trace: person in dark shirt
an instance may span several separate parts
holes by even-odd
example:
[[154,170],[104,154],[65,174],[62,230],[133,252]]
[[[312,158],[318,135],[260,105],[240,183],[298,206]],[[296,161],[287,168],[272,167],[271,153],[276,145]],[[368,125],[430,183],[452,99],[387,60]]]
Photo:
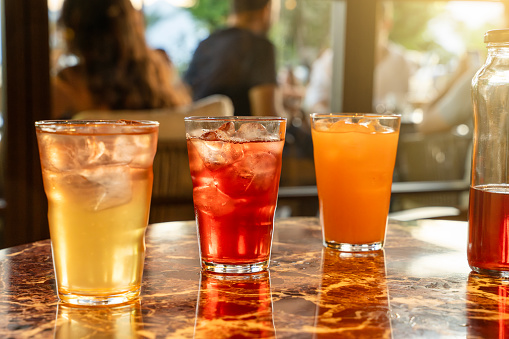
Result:
[[282,115],[282,105],[278,90],[275,62],[275,49],[272,43],[267,39],[266,35],[271,25],[271,0],[232,0],[232,13],[229,19],[229,27],[212,33],[209,37],[200,43],[195,52],[187,72],[184,77],[184,81],[188,83],[193,93],[193,101],[215,94],[223,94],[231,98],[234,108],[234,115]]

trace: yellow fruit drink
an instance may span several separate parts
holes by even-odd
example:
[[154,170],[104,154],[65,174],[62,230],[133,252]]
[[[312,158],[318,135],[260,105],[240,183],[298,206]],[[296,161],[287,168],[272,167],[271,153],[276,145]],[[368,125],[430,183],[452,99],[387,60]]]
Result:
[[346,251],[376,250],[383,246],[390,203],[392,179],[399,133],[399,116],[394,116],[360,115],[356,114],[344,115],[316,115],[312,116],[312,133],[321,222],[323,231],[324,245]]
[[37,132],[45,192],[48,199],[48,214],[55,272],[59,297],[62,301],[77,304],[110,304],[126,302],[139,296],[145,252],[145,231],[148,221],[153,178],[152,164],[156,149],[158,125],[149,121],[144,123],[121,121],[94,123],[72,122],[50,125],[55,122],[38,123]]

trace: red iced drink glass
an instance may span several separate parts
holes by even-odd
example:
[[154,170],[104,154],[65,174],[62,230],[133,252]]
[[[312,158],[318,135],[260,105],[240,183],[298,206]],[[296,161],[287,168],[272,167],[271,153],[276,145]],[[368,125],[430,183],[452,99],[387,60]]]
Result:
[[219,273],[248,273],[259,272],[267,269],[270,255],[272,241],[274,214],[276,206],[286,125],[286,119],[274,117],[238,117],[216,118],[189,117],[185,118],[190,169],[193,183],[193,196],[203,270]]

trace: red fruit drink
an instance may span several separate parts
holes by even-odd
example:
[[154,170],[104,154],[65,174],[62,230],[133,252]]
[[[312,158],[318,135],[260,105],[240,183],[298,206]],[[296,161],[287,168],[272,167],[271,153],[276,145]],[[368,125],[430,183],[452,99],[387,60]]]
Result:
[[[244,123],[236,131],[233,122],[223,124],[218,130],[207,130],[194,136],[188,134],[187,138],[190,168],[193,184],[193,197],[199,237],[199,243],[203,267],[207,270],[224,273],[241,273],[261,271],[267,268],[272,243],[273,225],[281,168],[284,135],[275,137],[264,131],[264,127],[257,123]],[[262,130],[261,136],[255,138],[243,132],[252,128]]]
[[490,273],[499,275],[503,275],[503,271],[509,271],[509,186],[505,185],[481,185],[470,188],[469,223],[469,234],[467,255],[469,264],[472,269],[480,273]]

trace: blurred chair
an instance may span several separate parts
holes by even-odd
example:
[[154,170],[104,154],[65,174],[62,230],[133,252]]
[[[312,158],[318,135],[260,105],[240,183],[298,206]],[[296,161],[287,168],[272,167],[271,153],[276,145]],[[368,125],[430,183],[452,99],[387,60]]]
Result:
[[463,189],[446,191],[438,189],[435,193],[427,192],[418,193],[416,192],[402,193],[392,202],[393,212],[431,206],[456,207],[464,214],[468,206],[468,192],[470,177],[470,170],[472,133],[460,134],[453,132],[436,133],[425,135],[418,133],[401,134],[399,143],[396,164],[396,181],[401,182],[433,182],[437,184],[443,182],[445,186],[449,183],[462,183]]
[[76,114],[72,119],[81,120],[97,119],[106,120],[116,120],[120,119],[133,120],[152,120],[160,123],[157,153],[154,160],[154,180],[150,218],[150,223],[178,220],[194,220],[194,212],[192,196],[192,185],[188,161],[184,116],[233,116],[233,106],[231,101],[228,97],[221,95],[214,95],[209,97],[199,100],[188,106],[171,109],[124,111],[86,111]]

